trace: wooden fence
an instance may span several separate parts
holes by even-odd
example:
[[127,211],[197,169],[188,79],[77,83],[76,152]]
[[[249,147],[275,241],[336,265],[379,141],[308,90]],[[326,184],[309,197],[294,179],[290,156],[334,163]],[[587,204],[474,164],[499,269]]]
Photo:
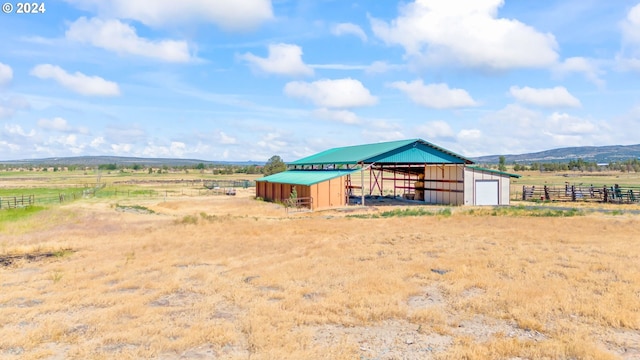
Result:
[[628,187],[624,188],[617,185],[609,187],[605,186],[601,187],[566,185],[564,187],[544,186],[540,187],[532,186],[529,187],[525,185],[522,191],[522,200],[529,201],[589,201],[615,203],[635,203],[640,202],[640,188],[636,188]]
[[313,207],[313,197],[300,197],[292,199],[290,198],[281,200],[285,206],[287,213],[292,212],[308,211],[312,211]]
[[16,208],[21,207],[30,206],[35,204],[35,195],[23,195],[19,196],[8,196],[0,197],[0,209],[12,208]]

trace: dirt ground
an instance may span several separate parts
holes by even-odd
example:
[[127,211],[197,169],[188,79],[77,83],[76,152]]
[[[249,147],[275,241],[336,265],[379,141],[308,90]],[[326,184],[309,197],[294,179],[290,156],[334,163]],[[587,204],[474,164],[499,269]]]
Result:
[[[382,213],[395,205],[288,214],[280,205],[253,200],[251,191],[243,190],[236,196],[211,196],[158,199],[105,200],[87,199],[44,210],[26,219],[5,224],[0,242],[0,255],[14,259],[0,267],[0,359],[99,359],[132,358],[175,359],[557,359],[640,359],[640,232],[639,215],[590,213],[584,216],[558,217],[474,215],[457,208],[447,215],[377,218],[352,217]],[[38,252],[57,256],[26,257]]]

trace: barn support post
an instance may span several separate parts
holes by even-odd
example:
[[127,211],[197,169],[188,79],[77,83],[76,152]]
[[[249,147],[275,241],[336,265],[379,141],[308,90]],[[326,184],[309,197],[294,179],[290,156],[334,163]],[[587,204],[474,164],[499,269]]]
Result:
[[364,206],[365,206],[365,202],[364,185],[364,173],[365,169],[364,168],[364,164],[361,163],[361,169],[362,167],[361,174],[361,205]]

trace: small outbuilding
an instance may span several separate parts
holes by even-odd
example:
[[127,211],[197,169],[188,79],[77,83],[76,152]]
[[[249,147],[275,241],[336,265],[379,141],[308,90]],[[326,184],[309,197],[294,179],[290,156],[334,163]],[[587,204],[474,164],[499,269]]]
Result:
[[510,178],[520,176],[499,171],[472,166],[474,161],[421,139],[412,139],[334,148],[288,163],[288,171],[256,179],[256,196],[269,201],[284,202],[289,200],[295,187],[298,199],[306,199],[306,204],[313,210],[322,208],[341,207],[349,204],[351,199],[358,203],[364,204],[366,195],[386,196],[418,203],[450,205],[508,205],[510,196]]

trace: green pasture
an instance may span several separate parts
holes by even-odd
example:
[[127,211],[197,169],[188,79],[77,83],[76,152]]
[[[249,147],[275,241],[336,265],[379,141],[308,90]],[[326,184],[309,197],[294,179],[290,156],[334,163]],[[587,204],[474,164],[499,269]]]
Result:
[[539,186],[554,186],[559,187],[569,183],[569,185],[602,187],[605,186],[610,187],[617,184],[623,187],[640,187],[640,173],[604,172],[580,172],[576,171],[560,172],[552,172],[526,171],[518,173],[522,177],[511,179],[512,186],[519,186],[520,188],[524,185],[530,186],[534,185]]
[[0,212],[0,224],[6,222],[15,221],[26,218],[47,208],[43,206],[27,206],[29,207],[6,209]]

